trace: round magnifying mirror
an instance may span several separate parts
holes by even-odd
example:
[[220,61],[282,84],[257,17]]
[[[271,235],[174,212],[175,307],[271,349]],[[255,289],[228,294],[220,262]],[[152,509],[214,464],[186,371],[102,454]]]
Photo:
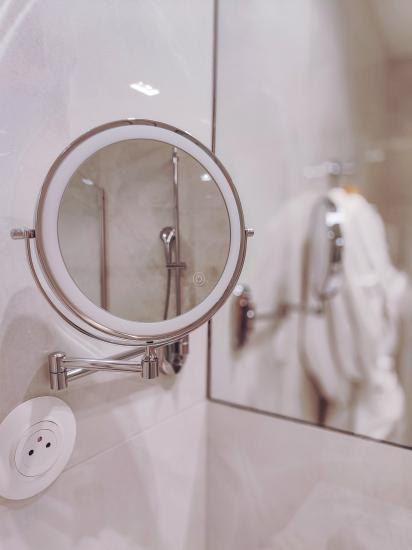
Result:
[[152,121],[126,120],[101,126],[80,137],[54,163],[43,186],[36,216],[36,243],[39,260],[47,280],[62,306],[67,308],[87,325],[107,335],[125,340],[167,340],[183,335],[207,320],[221,306],[232,290],[239,276],[245,253],[245,231],[242,211],[238,196],[229,175],[213,153],[191,136],[171,126]]

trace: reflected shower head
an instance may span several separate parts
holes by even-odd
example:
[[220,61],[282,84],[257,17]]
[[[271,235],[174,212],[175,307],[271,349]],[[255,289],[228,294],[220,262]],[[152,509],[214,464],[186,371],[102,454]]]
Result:
[[171,247],[176,237],[176,232],[175,228],[169,227],[169,226],[162,229],[160,233],[160,238],[164,244],[165,250],[165,254],[166,264],[170,264],[172,260],[172,255],[171,257],[172,252]]
[[175,239],[176,233],[175,228],[170,227],[166,227],[161,230],[160,234],[160,238],[164,243],[166,246],[170,246],[171,242]]

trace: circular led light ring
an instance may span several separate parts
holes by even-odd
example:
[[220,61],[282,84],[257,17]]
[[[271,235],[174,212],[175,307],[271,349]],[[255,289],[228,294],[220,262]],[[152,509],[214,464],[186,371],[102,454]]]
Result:
[[[121,121],[102,126],[80,137],[59,157],[50,170],[43,187],[36,215],[36,245],[41,264],[47,278],[63,303],[88,324],[104,332],[123,338],[153,339],[165,337],[175,334],[179,335],[191,330],[209,318],[228,294],[235,282],[243,263],[245,247],[244,222],[239,200],[227,173],[211,152],[189,135],[175,128],[158,123],[137,121]],[[114,143],[132,139],[146,139],[160,141],[179,148],[189,154],[207,170],[217,185],[224,199],[230,221],[230,245],[226,265],[218,282],[209,295],[199,304],[187,312],[175,318],[157,322],[145,323],[127,320],[116,316],[96,305],[84,295],[75,283],[67,269],[62,256],[58,239],[58,218],[61,199],[68,181],[79,166],[88,158],[102,148]]]

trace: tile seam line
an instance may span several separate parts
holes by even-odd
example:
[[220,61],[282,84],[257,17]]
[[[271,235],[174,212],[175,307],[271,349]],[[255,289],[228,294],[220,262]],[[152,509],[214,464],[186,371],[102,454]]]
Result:
[[200,400],[188,406],[181,409],[177,412],[142,430],[133,434],[126,439],[107,448],[92,455],[69,466],[63,471],[62,475],[77,467],[95,459],[105,454],[113,451],[120,447],[161,426],[170,420],[175,418],[183,414],[196,407],[204,406],[209,401],[203,397]]

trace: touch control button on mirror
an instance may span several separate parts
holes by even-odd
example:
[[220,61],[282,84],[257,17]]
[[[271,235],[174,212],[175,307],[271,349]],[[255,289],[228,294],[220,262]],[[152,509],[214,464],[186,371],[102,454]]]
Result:
[[206,282],[206,277],[204,273],[199,271],[200,272],[195,272],[193,276],[193,283],[194,285],[199,287],[204,286],[204,285]]

